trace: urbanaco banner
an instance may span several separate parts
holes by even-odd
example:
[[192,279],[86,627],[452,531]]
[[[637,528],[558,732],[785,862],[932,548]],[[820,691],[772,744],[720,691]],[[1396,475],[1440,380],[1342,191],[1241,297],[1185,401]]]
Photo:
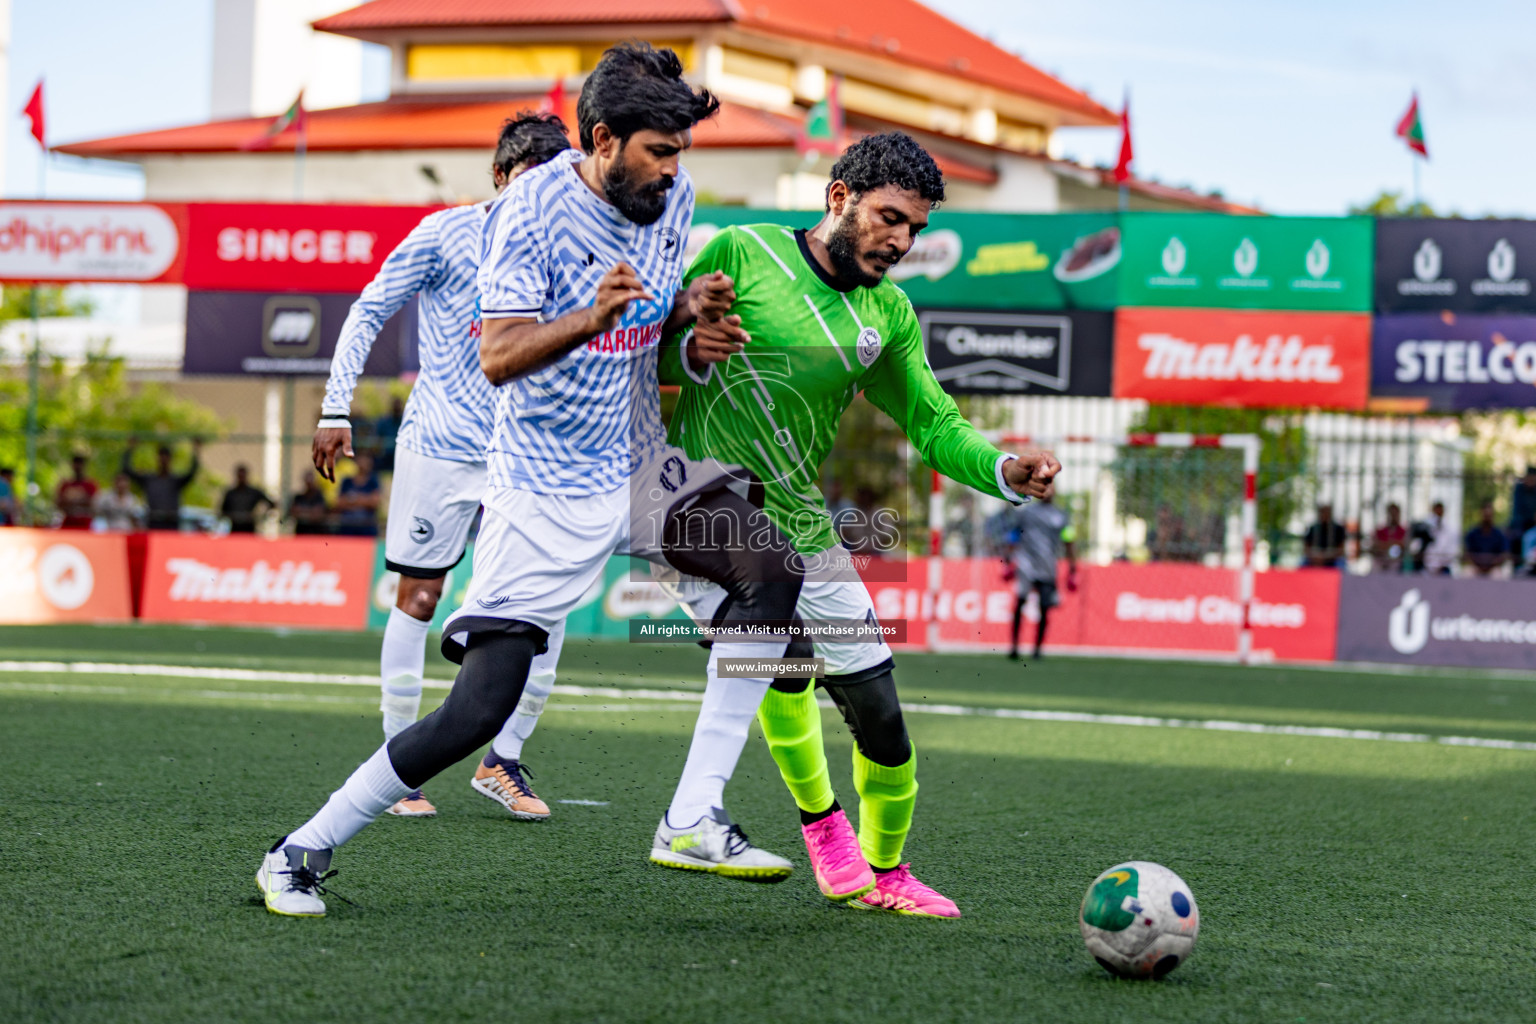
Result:
[[1356,410],[1366,405],[1370,373],[1371,317],[1365,314],[1123,308],[1116,313],[1113,395],[1120,398],[1138,398],[1158,403],[1260,407],[1312,407]]
[[1373,222],[1368,218],[1310,218],[1226,216],[1207,214],[1134,213],[1121,215],[1124,254],[1120,270],[1120,305],[1366,312],[1371,309]]
[[[943,212],[935,213],[912,250],[889,274],[917,306],[1004,309],[1110,309],[1115,305],[1117,272],[1121,257],[1121,240],[1116,213],[1038,215]],[[696,209],[687,249],[689,260],[722,228],[731,225],[770,223],[792,228],[811,228],[821,219],[821,212],[702,206]]]
[[1371,392],[1373,396],[1423,398],[1429,410],[1450,412],[1481,408],[1536,408],[1536,316],[1440,313],[1414,313],[1382,314],[1374,319]]
[[1416,218],[1380,220],[1376,230],[1375,305],[1383,312],[1455,310],[1473,312],[1536,313],[1536,222],[1504,220],[1473,221]]
[[930,366],[943,387],[952,394],[1012,394],[1109,396],[1111,383],[1113,313],[1105,311],[1063,310],[1025,311],[920,309],[918,313]]
[[1342,661],[1395,662],[1428,665],[1502,668],[1536,670],[1536,601],[1532,601],[1533,583],[1527,580],[1464,579],[1430,576],[1374,575],[1343,577],[1338,624],[1337,658]]

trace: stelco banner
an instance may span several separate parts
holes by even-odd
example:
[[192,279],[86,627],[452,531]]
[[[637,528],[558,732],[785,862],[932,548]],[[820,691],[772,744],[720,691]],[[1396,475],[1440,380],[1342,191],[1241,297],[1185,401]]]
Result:
[[1441,310],[1448,309],[1473,312],[1536,312],[1536,292],[1532,286],[1536,273],[1536,223],[1528,221],[1472,221],[1417,219],[1381,219],[1376,228],[1375,304],[1380,311]]
[[[355,295],[189,291],[188,296],[183,372],[189,374],[327,375],[334,350]],[[363,371],[368,376],[395,376],[418,368],[415,340],[415,300],[386,322],[376,338]]]
[[441,207],[314,204],[219,203],[143,203],[12,201],[0,203],[0,282],[93,282],[185,284],[190,289],[358,293],[374,277],[386,256],[427,214]]
[[1029,312],[922,309],[918,314],[930,366],[946,390],[954,394],[1014,394],[1104,396],[1110,395],[1113,316],[1110,312],[1069,310]]
[[1138,398],[1158,403],[1260,407],[1310,407],[1356,409],[1365,407],[1370,376],[1371,317],[1363,314],[1122,308],[1116,313],[1113,395],[1119,398]]
[[1536,317],[1443,313],[1437,314],[1410,313],[1381,315],[1375,319],[1372,362],[1372,395],[1423,398],[1431,410],[1451,412],[1479,408],[1524,408],[1536,406]]
[[1341,589],[1337,654],[1338,660],[1534,670],[1536,663],[1536,583],[1525,580],[1460,579],[1430,576],[1375,575],[1343,577]]
[[1372,221],[1368,218],[1301,218],[1139,213],[1122,215],[1124,257],[1120,270],[1120,305],[1337,311],[1369,311],[1371,307]]
[[[888,273],[916,305],[1005,309],[1113,308],[1116,297],[1116,271],[1121,259],[1120,230],[1114,213],[1033,215],[936,212],[910,253]],[[813,228],[821,217],[821,212],[704,206],[696,209],[686,253],[689,260],[724,226],[770,222],[792,228]]]

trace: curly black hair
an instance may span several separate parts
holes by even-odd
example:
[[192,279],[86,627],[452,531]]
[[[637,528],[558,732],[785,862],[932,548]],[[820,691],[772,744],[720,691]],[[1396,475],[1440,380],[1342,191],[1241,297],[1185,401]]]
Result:
[[601,122],[623,142],[638,131],[647,129],[667,133],[683,131],[718,112],[720,101],[706,89],[695,90],[683,80],[683,65],[672,49],[656,49],[646,42],[626,41],[608,49],[585,81],[577,106],[579,136],[582,149],[589,154],[594,150],[593,128]]
[[539,165],[570,148],[567,129],[561,118],[552,113],[536,113],[522,109],[515,117],[506,121],[500,134],[492,165],[505,176],[510,176],[512,169],[520,164]]
[[843,181],[854,196],[888,185],[894,185],[903,190],[914,191],[937,207],[945,199],[945,185],[943,176],[930,154],[910,136],[900,131],[891,131],[862,138],[847,149],[834,164],[829,182],[827,208],[830,209],[830,182]]

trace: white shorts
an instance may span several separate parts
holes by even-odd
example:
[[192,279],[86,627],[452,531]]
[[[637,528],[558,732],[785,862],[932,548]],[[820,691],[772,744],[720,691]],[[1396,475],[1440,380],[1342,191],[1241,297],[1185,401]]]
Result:
[[[851,564],[849,552],[839,544],[816,555],[805,556],[806,574],[796,607],[800,619],[807,624],[822,622],[862,622],[872,627],[878,624],[869,591]],[[813,643],[815,656],[824,659],[827,677],[850,676],[876,667],[893,658],[887,642],[862,639],[838,642],[818,640]],[[710,581],[662,569],[655,573],[658,582],[698,624],[709,625],[726,595],[724,588]]]
[[629,485],[604,494],[577,496],[539,493],[515,488],[493,488],[484,495],[485,511],[475,549],[472,576],[462,606],[444,623],[444,651],[451,659],[463,649],[470,632],[500,628],[508,621],[527,622],[549,633],[568,616],[603,573],[610,556],[625,553],[662,564],[662,530],[672,508],[724,487],[740,491],[742,471],[711,460],[692,461],[680,449],[668,448],[634,474]]
[[389,570],[417,578],[435,578],[443,575],[463,558],[469,530],[484,495],[487,470],[484,462],[459,462],[429,457],[402,446],[396,448],[394,477],[392,483],[385,542],[386,565]]

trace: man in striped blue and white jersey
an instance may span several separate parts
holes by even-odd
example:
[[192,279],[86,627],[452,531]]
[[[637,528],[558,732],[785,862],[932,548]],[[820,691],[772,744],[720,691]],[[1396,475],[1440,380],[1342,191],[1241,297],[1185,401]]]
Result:
[[[400,576],[395,603],[383,635],[381,658],[383,728],[388,740],[416,721],[419,712],[428,630],[443,591],[446,574],[463,559],[469,530],[486,487],[486,452],[494,424],[496,392],[479,367],[480,321],[476,280],[483,229],[490,202],[445,209],[429,215],[392,252],[351,309],[337,343],[312,452],[315,468],[333,481],[337,454],[353,455],[349,415],[355,386],[382,326],[414,296],[420,295],[418,337],[420,370],[400,425],[385,541],[386,567]],[[522,744],[537,715],[512,715],[472,783],[477,790],[502,804],[517,819],[546,819],[550,810],[528,787],[520,761]],[[525,113],[503,125],[492,165],[492,180],[499,194],[514,178],[570,149],[565,126],[556,115]],[[529,685],[527,709],[541,706],[553,682],[564,626],[552,629],[548,652],[538,658]],[[418,789],[393,805],[388,813],[410,817],[432,817],[437,811]]]
[[709,675],[723,675],[728,657],[744,668],[739,687],[710,686],[680,784],[661,827],[676,866],[758,881],[780,881],[792,871],[790,862],[753,846],[723,810],[723,791],[784,649],[805,569],[787,538],[748,497],[756,481],[741,470],[667,446],[659,411],[657,344],[693,322],[740,345],[746,334],[724,328],[734,293],[724,274],[703,275],[681,292],[684,243],[693,210],[693,185],[678,163],[694,125],[719,110],[715,97],[687,85],[676,53],[630,42],[608,50],[585,81],[578,106],[581,149],[523,175],[496,200],[487,223],[478,278],[482,313],[481,368],[499,391],[482,525],[465,603],[444,626],[443,652],[462,667],[444,704],[381,746],[308,822],[271,846],[256,876],[269,911],[298,916],[324,915],[323,886],[334,850],[402,798],[493,736],[520,701],[534,660],[616,552],[626,552],[720,584],[729,594],[718,612]]

